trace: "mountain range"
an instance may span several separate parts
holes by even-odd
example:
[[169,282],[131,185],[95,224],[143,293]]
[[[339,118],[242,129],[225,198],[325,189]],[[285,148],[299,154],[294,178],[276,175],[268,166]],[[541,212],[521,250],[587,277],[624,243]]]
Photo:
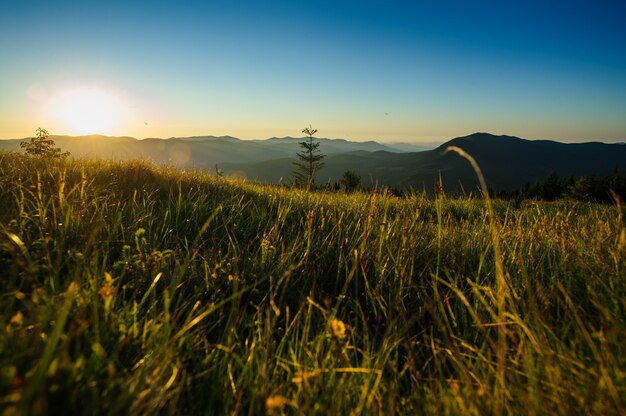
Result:
[[[562,176],[605,175],[615,169],[626,170],[626,145],[595,142],[569,144],[547,140],[528,140],[511,136],[497,136],[486,133],[475,133],[468,136],[455,138],[435,148],[410,144],[382,144],[374,141],[356,142],[339,139],[318,138],[321,153],[325,154],[324,166],[316,176],[317,184],[338,182],[345,171],[350,170],[361,176],[363,185],[391,186],[400,189],[431,190],[436,178],[441,177],[444,190],[470,192],[477,190],[478,182],[475,173],[467,161],[454,153],[443,153],[448,146],[458,146],[475,158],[482,170],[489,187],[498,190],[512,190],[544,179],[552,173]],[[170,164],[181,168],[218,169],[228,175],[269,183],[290,182],[301,138],[286,137],[261,140],[243,140],[228,136],[201,136],[161,139],[151,138],[140,140],[130,137],[84,136],[51,136],[57,146],[76,157],[121,160],[146,159],[158,164]],[[19,140],[0,140],[0,150],[19,150]]]

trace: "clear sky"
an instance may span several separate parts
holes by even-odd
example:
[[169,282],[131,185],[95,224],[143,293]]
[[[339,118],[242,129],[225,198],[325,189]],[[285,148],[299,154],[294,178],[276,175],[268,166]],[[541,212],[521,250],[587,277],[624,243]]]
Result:
[[242,138],[265,138],[273,136],[299,136],[302,129],[312,123],[322,137],[387,141],[425,141],[444,140],[478,131],[566,141],[626,141],[626,2],[622,0],[366,1],[236,1],[69,1],[5,0],[0,10],[0,138],[20,138],[33,135],[37,127],[45,127],[53,134],[99,133],[143,138],[195,135],[230,135]]

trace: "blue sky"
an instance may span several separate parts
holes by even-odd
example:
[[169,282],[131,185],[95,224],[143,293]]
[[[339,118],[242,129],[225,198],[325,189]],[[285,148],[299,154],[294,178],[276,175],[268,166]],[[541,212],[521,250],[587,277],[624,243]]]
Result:
[[[96,133],[153,137],[213,134],[252,138],[300,134],[302,127],[313,124],[320,136],[359,140],[402,141],[439,141],[478,131],[571,141],[625,141],[626,133],[626,1],[442,1],[438,2],[348,1],[169,1],[88,2],[15,0],[3,3],[0,25],[0,139],[30,136],[40,125],[55,134],[72,134],[93,127]],[[101,122],[68,104],[63,118],[50,107],[65,105],[67,92],[83,89],[102,92],[122,110]],[[103,118],[112,110],[104,104],[96,109]]]

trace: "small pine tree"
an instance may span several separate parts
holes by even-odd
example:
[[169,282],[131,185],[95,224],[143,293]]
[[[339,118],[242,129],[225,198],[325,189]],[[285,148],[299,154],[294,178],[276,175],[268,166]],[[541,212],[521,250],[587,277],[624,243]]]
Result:
[[321,161],[325,156],[319,152],[319,142],[315,141],[313,136],[318,132],[310,126],[302,131],[306,136],[306,140],[299,143],[303,151],[297,153],[299,160],[293,164],[297,167],[294,172],[294,177],[296,185],[306,187],[306,189],[311,189],[314,185],[314,174],[321,169],[324,165]]
[[49,138],[49,134],[47,130],[41,128],[37,128],[35,137],[25,140],[20,143],[20,147],[24,149],[27,154],[38,157],[48,157],[57,158],[69,156],[70,152],[62,152],[60,148],[55,147],[55,141]]
[[361,177],[354,172],[348,169],[344,174],[341,180],[341,184],[342,184],[346,192],[352,192],[359,188],[361,181]]

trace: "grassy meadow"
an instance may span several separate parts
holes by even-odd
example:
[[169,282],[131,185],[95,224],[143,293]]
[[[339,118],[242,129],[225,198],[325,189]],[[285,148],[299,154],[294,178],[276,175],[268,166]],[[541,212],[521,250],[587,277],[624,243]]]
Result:
[[494,201],[492,215],[483,199],[428,198],[419,194],[400,198],[381,193],[306,192],[300,189],[238,182],[204,173],[154,167],[146,162],[115,163],[99,161],[45,160],[4,152],[0,156],[0,410],[5,414],[385,414],[622,414],[626,409],[626,234],[622,206],[574,202]]

